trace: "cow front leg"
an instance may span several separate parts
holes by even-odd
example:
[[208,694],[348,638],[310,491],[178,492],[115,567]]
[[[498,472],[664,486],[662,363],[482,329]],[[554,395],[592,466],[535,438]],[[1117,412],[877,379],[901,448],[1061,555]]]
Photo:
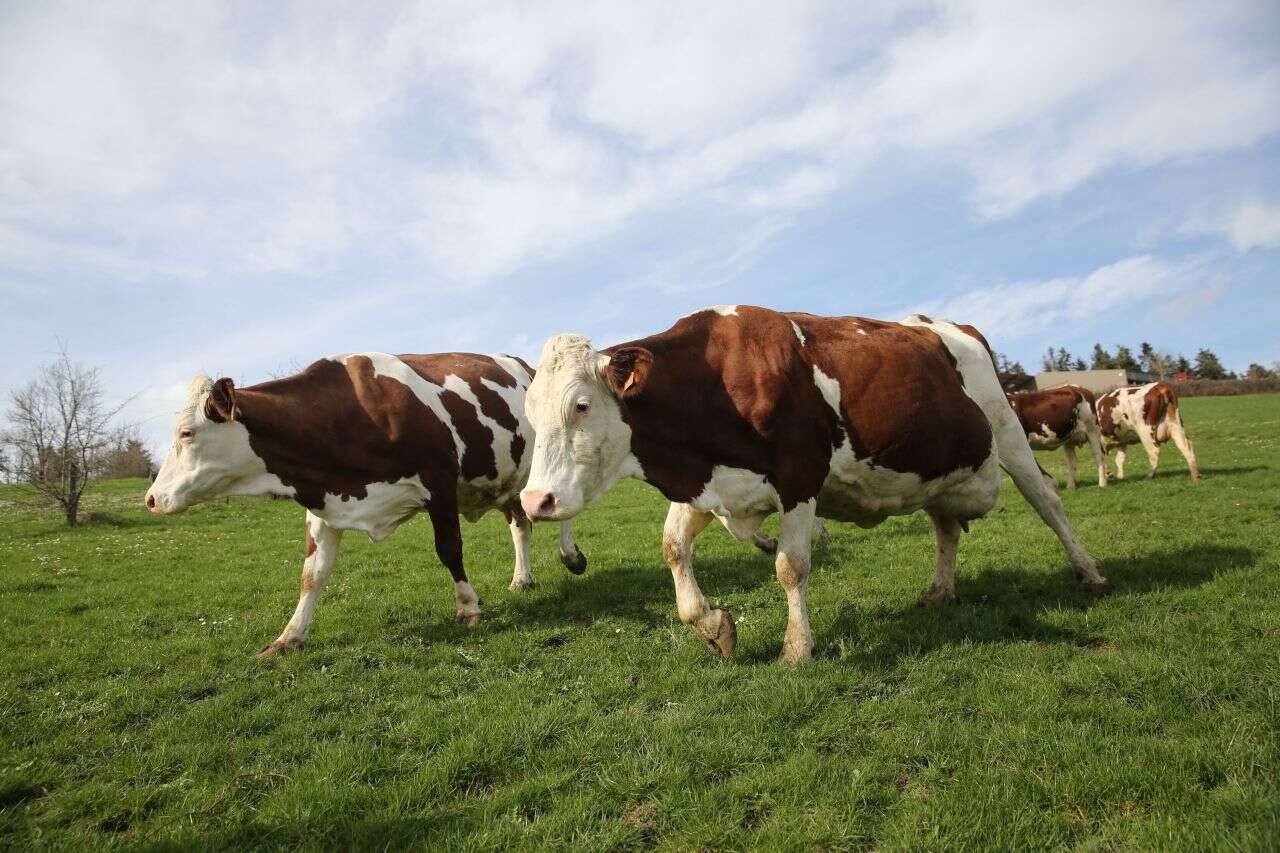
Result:
[[1125,476],[1124,470],[1126,459],[1126,453],[1124,447],[1117,448],[1116,459],[1116,478],[1119,480],[1123,480]]
[[587,559],[572,537],[571,523],[566,521],[561,523],[559,535],[559,555],[562,563],[570,573],[578,575],[585,573],[588,565]]
[[927,606],[952,602],[956,600],[954,579],[958,544],[963,529],[956,519],[939,515],[935,510],[929,510],[936,537],[937,562],[934,580],[928,590],[919,598],[920,606]]
[[787,596],[788,610],[788,623],[779,660],[785,663],[792,663],[811,658],[814,644],[807,611],[806,592],[811,560],[811,532],[815,521],[816,501],[812,499],[783,512],[780,520],[778,540],[778,550],[775,562],[776,575]]
[[277,639],[258,652],[258,658],[268,658],[286,651],[302,648],[307,637],[318,601],[330,575],[337,556],[342,531],[332,528],[321,519],[308,511],[306,515],[306,540],[300,586],[300,596],[293,615]]
[[1064,443],[1063,447],[1066,464],[1067,480],[1067,489],[1073,491],[1076,489],[1076,482],[1077,460],[1075,448],[1070,444]]
[[456,622],[474,627],[481,622],[480,600],[469,582],[463,566],[463,551],[460,524],[456,506],[447,501],[437,500],[428,504],[428,512],[433,526],[436,552],[442,564],[449,570],[455,585]]
[[710,609],[692,571],[692,559],[695,537],[709,524],[713,517],[711,513],[700,511],[687,504],[671,503],[664,526],[662,552],[672,574],[680,620],[685,624],[716,653],[724,657],[731,657],[736,647],[736,629],[731,614],[724,610]]
[[509,586],[510,591],[519,591],[533,588],[535,584],[531,570],[532,556],[532,523],[517,502],[503,511],[511,533],[515,554],[515,561],[512,580]]
[[1106,457],[1096,425],[1088,427],[1087,437],[1093,457],[1097,466],[1098,478],[1098,486],[1104,489],[1107,485],[1108,474],[1106,462]]

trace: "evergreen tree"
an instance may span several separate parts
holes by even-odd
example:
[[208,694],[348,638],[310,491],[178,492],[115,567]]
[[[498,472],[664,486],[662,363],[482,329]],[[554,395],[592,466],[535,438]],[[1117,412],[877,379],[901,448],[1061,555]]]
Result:
[[1073,369],[1079,371],[1083,371],[1088,369],[1088,367],[1082,358],[1077,357],[1073,365]]
[[1174,365],[1174,371],[1177,373],[1182,373],[1186,374],[1191,372],[1191,366],[1188,360],[1185,356],[1180,354],[1177,358]]
[[1109,353],[1100,344],[1095,343],[1092,353],[1091,369],[1098,370],[1111,369],[1117,366]]
[[1133,356],[1130,348],[1124,345],[1118,345],[1114,358],[1112,359],[1114,368],[1137,371],[1142,369],[1139,363]]
[[1197,377],[1203,379],[1229,379],[1229,375],[1214,352],[1207,348],[1203,348],[1198,351],[1195,361],[1194,372]]

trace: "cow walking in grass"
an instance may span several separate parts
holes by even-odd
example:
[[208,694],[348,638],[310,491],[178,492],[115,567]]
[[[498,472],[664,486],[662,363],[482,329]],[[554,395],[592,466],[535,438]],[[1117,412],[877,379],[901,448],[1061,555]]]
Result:
[[[372,352],[339,355],[318,361],[297,375],[238,390],[229,379],[195,378],[187,408],[179,415],[175,441],[145,499],[152,513],[180,513],[193,504],[228,495],[288,495],[306,508],[306,539],[300,596],[295,612],[278,638],[259,653],[265,657],[304,645],[319,598],[333,568],[343,530],[359,530],[378,542],[420,511],[427,511],[434,529],[436,554],[454,578],[457,621],[478,624],[481,604],[464,571],[459,514],[474,522],[492,508],[505,513],[516,549],[512,589],[531,587],[531,525],[517,498],[530,470],[532,432],[524,414],[524,396],[533,374],[527,365],[515,358],[456,353],[396,356]],[[581,574],[587,564],[565,524],[561,526],[560,555],[568,569]]]
[[1160,444],[1172,440],[1187,462],[1193,482],[1201,479],[1192,443],[1182,424],[1177,394],[1172,386],[1162,380],[1141,386],[1116,389],[1097,398],[1097,412],[1104,454],[1116,449],[1117,479],[1123,479],[1126,457],[1125,446],[1141,442],[1149,461],[1148,479],[1154,477],[1158,465]]
[[536,434],[530,481],[520,495],[525,511],[533,519],[570,519],[622,477],[645,479],[672,501],[664,529],[663,555],[673,574],[679,615],[711,648],[728,657],[737,643],[733,619],[726,611],[710,609],[692,573],[693,538],[715,518],[739,539],[751,539],[768,514],[781,513],[775,569],[788,601],[788,623],[780,659],[791,662],[812,656],[813,644],[806,604],[811,529],[816,515],[872,527],[890,516],[926,510],[937,535],[937,572],[921,603],[952,601],[957,544],[969,521],[987,514],[997,502],[1003,469],[1062,542],[1079,579],[1092,592],[1110,588],[1076,538],[1054,490],[1046,485],[1024,434],[1000,386],[987,344],[974,329],[917,315],[900,323],[779,312],[746,306],[721,306],[684,317],[666,332],[598,352],[580,335],[559,335],[547,341],[525,404]]
[[1072,384],[1058,388],[1009,394],[1007,398],[1018,418],[1032,448],[1050,450],[1062,447],[1065,453],[1068,489],[1076,489],[1076,447],[1089,444],[1097,465],[1099,487],[1107,487],[1107,471],[1095,409],[1095,396],[1086,389]]

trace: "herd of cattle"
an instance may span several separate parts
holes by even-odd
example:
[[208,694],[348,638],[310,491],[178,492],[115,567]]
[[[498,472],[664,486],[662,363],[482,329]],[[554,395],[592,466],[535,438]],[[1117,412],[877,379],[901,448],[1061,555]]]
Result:
[[[937,536],[937,565],[924,605],[954,600],[954,574],[960,533],[995,506],[1004,471],[1061,542],[1083,588],[1099,594],[1111,588],[1069,525],[1053,482],[1036,461],[1031,448],[1066,448],[1069,487],[1075,485],[1075,447],[1090,444],[1098,465],[1099,485],[1107,485],[1106,453],[1117,447],[1117,475],[1123,478],[1124,446],[1141,442],[1155,471],[1159,444],[1172,438],[1200,478],[1172,388],[1161,382],[1099,396],[1074,387],[1008,396],[1002,390],[987,342],[974,327],[914,315],[898,324],[854,317],[830,318],[744,306],[717,306],[686,316],[665,332],[601,350],[579,335],[557,335],[546,343],[536,371],[518,358],[457,353],[396,356],[374,352],[343,354],[319,360],[297,375],[245,388],[197,376],[177,424],[175,441],[145,499],[153,513],[177,513],[196,503],[227,495],[291,496],[306,509],[306,542],[299,601],[290,621],[262,657],[302,646],[346,529],[381,540],[421,510],[431,518],[437,555],[453,576],[457,619],[471,625],[480,620],[480,602],[465,573],[459,515],[473,521],[493,508],[505,514],[516,550],[512,590],[531,587],[531,521],[560,521],[559,555],[571,572],[584,572],[587,561],[572,539],[569,520],[625,476],[647,481],[670,500],[661,551],[672,573],[680,618],[717,653],[730,656],[737,642],[731,614],[709,606],[692,571],[694,537],[716,519],[735,537],[775,554],[776,575],[789,603],[781,660],[810,658],[814,645],[805,601],[812,535],[823,517],[873,527],[889,516],[926,511]],[[776,542],[758,532],[766,516],[781,514]]]

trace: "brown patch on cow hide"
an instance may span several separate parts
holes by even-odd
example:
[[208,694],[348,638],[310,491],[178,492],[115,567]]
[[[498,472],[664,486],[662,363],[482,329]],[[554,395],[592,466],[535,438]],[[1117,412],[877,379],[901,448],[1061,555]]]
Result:
[[1112,391],[1096,399],[1096,408],[1100,433],[1104,436],[1111,438],[1115,436],[1117,431],[1114,411],[1119,401],[1117,391]]
[[1157,382],[1145,392],[1143,399],[1143,419],[1145,423],[1152,427],[1156,426],[1172,412],[1176,410],[1177,402],[1176,394],[1172,387],[1164,382]]
[[[653,355],[641,390],[620,401],[623,419],[633,428],[632,447],[649,480],[671,500],[687,502],[700,494],[716,465],[757,471],[778,490],[784,510],[817,495],[826,477],[832,452],[848,438],[856,456],[876,465],[930,480],[959,469],[980,467],[992,450],[990,427],[980,408],[963,391],[952,355],[937,334],[926,328],[852,317],[832,318],[739,306],[735,316],[703,311],[682,319],[666,332],[602,351],[607,354],[638,346]],[[814,367],[838,381],[841,391],[840,412],[832,411],[814,380]],[[794,321],[808,342],[802,347],[791,326]]]
[[1092,395],[1077,386],[1065,386],[1041,391],[1032,391],[1006,395],[1026,434],[1044,437],[1046,427],[1060,442],[1066,440],[1076,428],[1079,416],[1079,403],[1090,400]]
[[304,554],[304,559],[311,557],[316,552],[316,544],[310,529],[310,525],[308,522],[306,530]]

